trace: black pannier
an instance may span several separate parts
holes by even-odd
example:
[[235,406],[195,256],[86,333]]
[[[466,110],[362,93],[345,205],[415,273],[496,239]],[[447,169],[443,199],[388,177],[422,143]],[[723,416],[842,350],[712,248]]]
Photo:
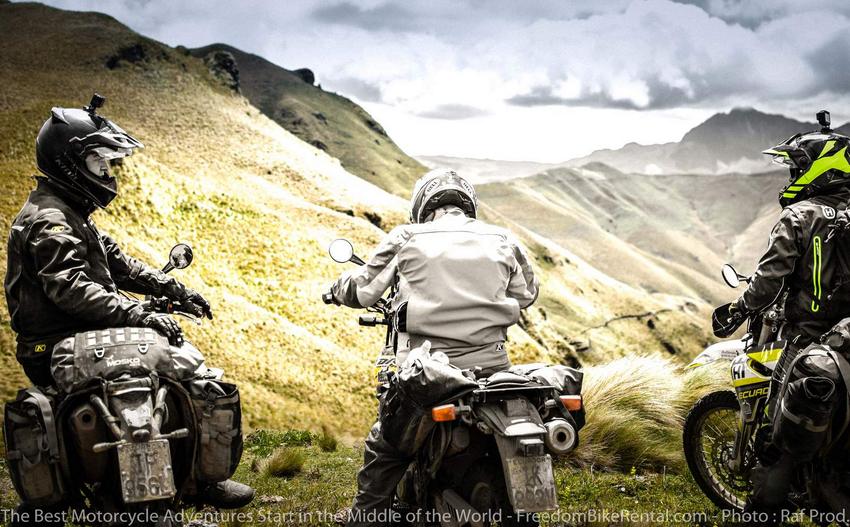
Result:
[[38,507],[48,507],[61,503],[65,497],[65,486],[61,470],[58,437],[51,400],[37,386],[19,391],[15,400],[6,403],[4,413],[4,434],[6,450],[6,457],[13,486],[23,501]]
[[838,360],[844,360],[833,351],[818,345],[813,345],[800,353],[790,365],[781,385],[774,412],[773,443],[799,461],[811,460],[825,444],[830,434],[830,427],[839,401],[843,401],[846,396]]
[[241,421],[241,403],[238,389],[235,385],[213,380],[195,380],[190,383],[189,390],[198,425],[198,457],[196,465],[196,475],[201,481],[212,482],[223,481],[231,477],[238,466],[243,450],[243,443]]

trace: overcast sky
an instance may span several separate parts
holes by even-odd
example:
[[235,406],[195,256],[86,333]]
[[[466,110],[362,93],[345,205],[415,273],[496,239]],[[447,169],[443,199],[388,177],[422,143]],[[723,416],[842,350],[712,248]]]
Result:
[[408,153],[556,162],[631,141],[652,143],[678,140],[689,129],[714,113],[745,105],[812,121],[811,113],[824,106],[832,110],[834,123],[850,119],[846,105],[850,100],[850,3],[846,0],[574,0],[355,0],[349,1],[265,0],[46,0],[48,4],[67,9],[104,11],[145,35],[173,45],[200,46],[220,41],[260,55],[286,68],[310,67],[324,88],[337,91],[365,106]]

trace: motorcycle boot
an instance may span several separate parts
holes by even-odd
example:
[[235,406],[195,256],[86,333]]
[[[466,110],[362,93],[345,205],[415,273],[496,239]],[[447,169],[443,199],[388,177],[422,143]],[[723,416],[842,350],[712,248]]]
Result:
[[187,497],[185,501],[196,505],[207,505],[221,509],[238,509],[247,506],[253,499],[255,495],[255,491],[252,487],[229,479],[221,482],[207,484],[198,491],[196,495]]

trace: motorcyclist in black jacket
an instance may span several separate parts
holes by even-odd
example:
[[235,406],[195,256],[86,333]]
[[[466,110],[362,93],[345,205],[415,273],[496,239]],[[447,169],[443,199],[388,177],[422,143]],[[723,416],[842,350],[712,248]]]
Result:
[[[111,327],[142,326],[152,328],[167,336],[172,345],[181,346],[183,342],[181,328],[169,315],[145,312],[140,303],[120,294],[118,290],[166,297],[180,302],[185,310],[198,316],[212,317],[211,305],[199,294],[168,275],[124,254],[112,239],[99,231],[90,217],[92,212],[106,207],[117,195],[117,183],[109,167],[144,145],[113,122],[96,113],[105,100],[96,94],[90,105],[82,109],[53,108],[36,139],[37,166],[42,175],[36,177],[37,185],[12,224],[8,245],[5,291],[13,329],[17,335],[17,359],[35,386],[53,385],[50,364],[54,343],[80,332]],[[241,506],[254,495],[250,487],[228,480],[200,490],[198,500],[223,507]]]
[[[747,289],[729,309],[733,317],[761,311],[786,295],[784,305],[785,321],[780,337],[788,343],[775,369],[771,390],[771,400],[775,401],[776,393],[791,364],[803,349],[820,338],[841,320],[850,315],[850,278],[848,274],[845,241],[833,237],[836,218],[850,205],[850,162],[847,157],[850,138],[832,131],[828,126],[828,117],[821,114],[819,120],[827,120],[820,131],[796,135],[764,152],[790,169],[789,184],[782,190],[779,201],[783,209],[771,233],[768,249],[762,257]],[[779,460],[771,466],[760,469],[754,477],[755,489],[748,506],[752,509],[777,509],[783,505],[796,458],[780,452]]]

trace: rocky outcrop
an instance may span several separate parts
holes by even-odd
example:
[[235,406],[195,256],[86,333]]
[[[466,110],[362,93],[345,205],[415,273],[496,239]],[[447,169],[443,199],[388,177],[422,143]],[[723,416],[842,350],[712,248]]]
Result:
[[303,80],[306,83],[311,85],[315,84],[315,75],[313,71],[307,68],[299,68],[301,69],[294,70],[293,73]]
[[239,75],[239,70],[235,58],[232,53],[222,50],[215,50],[206,55],[203,60],[212,74],[226,86],[236,92],[240,92]]

